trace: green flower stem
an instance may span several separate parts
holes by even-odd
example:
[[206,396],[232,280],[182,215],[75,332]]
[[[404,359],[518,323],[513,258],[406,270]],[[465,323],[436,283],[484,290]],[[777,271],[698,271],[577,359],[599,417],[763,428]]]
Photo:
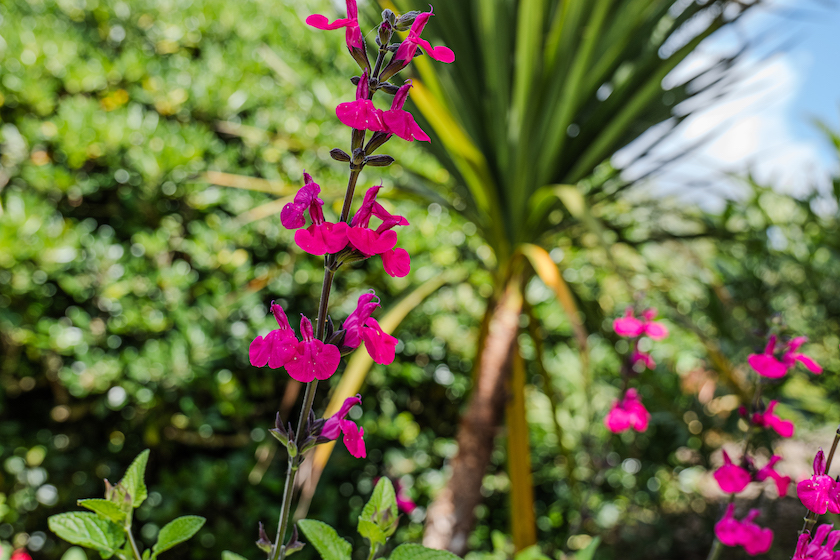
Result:
[[719,557],[723,549],[723,546],[719,539],[716,537],[713,542],[712,546],[706,560],[717,560]]
[[142,556],[138,548],[132,533],[130,529],[126,530],[127,537],[131,547],[134,556],[136,560],[142,560]]

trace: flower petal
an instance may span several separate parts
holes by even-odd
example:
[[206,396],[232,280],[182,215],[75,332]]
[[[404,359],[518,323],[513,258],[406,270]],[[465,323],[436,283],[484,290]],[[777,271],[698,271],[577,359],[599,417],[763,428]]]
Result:
[[384,270],[392,277],[397,277],[401,278],[406,276],[410,271],[410,265],[411,261],[409,253],[405,250],[401,248],[396,248],[381,254]]
[[770,355],[764,354],[751,354],[748,358],[748,364],[760,375],[770,378],[780,378],[785,376],[788,370],[787,366]]
[[391,364],[395,358],[395,348],[399,340],[384,332],[379,324],[373,317],[366,319],[365,326],[360,333],[364,341],[365,347],[371,357],[376,363],[386,365]]
[[366,452],[364,440],[363,441],[364,430],[359,428],[354,422],[347,420],[340,420],[340,426],[344,436],[344,443],[351,455],[357,458],[362,458],[366,457]]
[[614,320],[613,325],[614,330],[619,336],[632,338],[640,336],[644,330],[644,326],[642,322],[634,317],[629,317],[625,316]]
[[331,23],[329,21],[327,17],[319,14],[315,14],[307,17],[304,23],[321,30],[332,30],[345,27],[349,24],[353,23],[353,20],[349,18],[338,19]]

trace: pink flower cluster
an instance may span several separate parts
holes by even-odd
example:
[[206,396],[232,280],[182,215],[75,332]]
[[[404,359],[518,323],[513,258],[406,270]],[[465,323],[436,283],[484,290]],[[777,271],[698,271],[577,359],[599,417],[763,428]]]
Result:
[[770,549],[773,539],[773,532],[769,529],[760,527],[752,521],[761,513],[759,509],[752,509],[741,521],[734,518],[734,504],[730,503],[723,517],[715,526],[715,534],[722,544],[732,547],[741,545],[749,555],[763,554]]
[[364,71],[357,86],[355,101],[338,104],[336,114],[341,122],[346,125],[358,130],[367,130],[384,133],[388,135],[394,134],[407,141],[419,140],[429,142],[430,138],[417,124],[411,114],[403,109],[413,82],[407,80],[405,84],[399,88],[393,99],[390,110],[384,111],[377,109],[369,98],[368,74]]
[[722,491],[732,494],[736,494],[744,490],[751,481],[761,482],[768,479],[773,479],[780,497],[785,496],[791,480],[790,477],[782,475],[776,471],[774,467],[782,458],[777,455],[772,456],[766,465],[760,469],[756,470],[752,459],[745,455],[740,465],[734,464],[727,452],[723,450],[724,464],[714,472],[714,476]]
[[331,441],[336,440],[339,436],[343,434],[343,441],[349,452],[356,458],[362,458],[366,456],[366,450],[363,438],[364,433],[364,429],[357,426],[353,421],[346,418],[353,407],[357,405],[361,404],[361,396],[357,394],[355,397],[350,397],[345,400],[338,412],[326,420],[320,435],[324,440]]
[[836,514],[840,513],[840,484],[826,473],[826,458],[821,448],[816,454],[813,464],[814,474],[809,478],[799,482],[797,486],[797,493],[800,500],[807,509],[820,515],[829,512]]
[[763,354],[751,354],[748,358],[748,363],[759,375],[774,379],[782,378],[799,362],[812,372],[819,375],[822,371],[822,367],[809,357],[797,351],[808,339],[803,336],[797,337],[784,344],[780,344],[776,335],[772,335],[769,339]]
[[624,396],[615,403],[605,418],[604,423],[609,430],[614,433],[619,433],[631,429],[640,432],[646,431],[649,423],[650,415],[642,403],[635,389],[631,388],[625,392]]
[[[368,190],[360,207],[349,224],[342,222],[335,223],[327,222],[322,209],[324,202],[319,196],[320,187],[308,173],[304,173],[305,184],[298,192],[293,201],[284,206],[281,212],[281,223],[288,229],[296,229],[295,242],[304,251],[313,255],[335,254],[347,248],[352,249],[360,258],[369,258],[377,255],[381,257],[385,271],[392,277],[405,277],[410,270],[410,256],[406,250],[396,247],[398,237],[393,227],[410,225],[404,217],[390,214],[376,199],[381,187],[373,187]],[[375,230],[369,226],[373,217],[381,221]],[[301,230],[306,223],[305,213],[308,211],[312,224]]]
[[795,552],[792,560],[840,560],[840,552],[835,552],[834,550],[837,544],[840,543],[840,530],[836,531],[832,531],[833,526],[824,524],[818,527],[812,539],[810,532],[806,531],[799,536]]

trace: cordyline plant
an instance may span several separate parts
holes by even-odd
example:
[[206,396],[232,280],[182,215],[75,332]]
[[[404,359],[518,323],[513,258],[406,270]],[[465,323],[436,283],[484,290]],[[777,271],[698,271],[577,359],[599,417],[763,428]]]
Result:
[[[386,8],[377,29],[378,50],[372,66],[359,25],[356,0],[347,0],[347,17],[330,22],[324,15],[310,15],[305,23],[322,30],[345,29],[347,48],[362,71],[350,80],[356,86],[355,100],[340,104],[335,111],[339,120],[352,129],[349,153],[337,148],[331,151],[332,159],[349,164],[349,177],[340,215],[335,221],[327,221],[318,184],[304,171],[304,185],[280,213],[283,226],[294,231],[295,244],[308,254],[324,257],[324,275],[315,323],[302,314],[298,336],[281,306],[272,301],[269,307],[278,327],[252,341],[249,352],[252,366],[286,370],[290,377],[306,386],[297,426],[282,420],[278,412],[272,433],[287,450],[287,469],[280,516],[273,542],[260,524],[257,545],[270,560],[281,560],[303,548],[295,526],[287,540],[297,471],[309,450],[342,437],[349,452],[356,458],[366,457],[363,429],[347,418],[352,408],[362,403],[359,395],[347,398],[337,413],[325,418],[316,418],[313,405],[319,381],[330,379],[337,371],[343,357],[363,345],[375,363],[390,364],[395,358],[397,339],[384,331],[373,315],[381,303],[373,290],[359,295],[357,307],[336,330],[329,315],[329,301],[334,278],[341,266],[379,256],[386,272],[393,277],[404,277],[410,272],[410,255],[397,245],[396,227],[409,225],[405,218],[392,214],[376,199],[381,186],[370,186],[351,218],[358,179],[365,166],[383,167],[395,162],[393,157],[374,153],[394,136],[410,141],[430,139],[404,107],[413,83],[408,79],[402,86],[389,82],[422,53],[440,62],[454,62],[454,53],[445,46],[433,46],[420,35],[434,12],[411,11],[399,16]],[[144,477],[149,450],[136,458],[121,481],[113,486],[106,480],[105,497],[78,501],[90,511],[64,513],[50,517],[49,526],[58,536],[70,542],[98,551],[103,558],[149,560],[193,536],[204,525],[204,517],[183,516],[162,527],[153,548],[141,551],[132,533],[132,513],[148,497]],[[359,518],[358,533],[369,541],[369,559],[374,557],[398,528],[398,505],[406,505],[387,478],[380,479]],[[351,560],[351,545],[337,535],[336,531],[322,522],[303,519],[297,524],[325,560]],[[397,547],[389,557],[394,560],[453,558],[450,553],[408,544]],[[371,101],[378,91],[393,97],[388,111],[377,109]],[[392,43],[396,31],[409,31],[401,43]],[[225,560],[244,559],[236,553],[224,552]]]

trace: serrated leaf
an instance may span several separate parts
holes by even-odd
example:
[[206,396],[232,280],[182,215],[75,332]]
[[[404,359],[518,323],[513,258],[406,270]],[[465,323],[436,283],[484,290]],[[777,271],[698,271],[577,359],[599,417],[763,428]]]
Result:
[[147,449],[140,453],[134,460],[127,470],[123,478],[120,482],[125,488],[131,497],[133,507],[137,508],[144,502],[148,495],[144,477],[150,451]]
[[198,516],[184,516],[175,519],[164,526],[160,531],[158,535],[158,539],[152,550],[152,559],[161,553],[187,540],[197,533],[204,524],[206,520],[202,517]]
[[305,519],[298,521],[298,525],[310,542],[316,549],[323,560],[350,560],[351,556],[352,548],[349,542],[340,537],[334,529],[325,523],[314,520]]
[[368,539],[372,546],[378,544],[384,544],[386,539],[393,534],[397,526],[398,514],[395,491],[393,485],[389,479],[382,477],[377,484],[370,499],[360,514],[357,529],[360,535]]
[[77,502],[78,505],[84,507],[117,524],[122,525],[126,519],[126,515],[117,504],[109,500],[101,499],[84,499]]
[[247,560],[245,557],[229,551],[223,551],[222,554],[222,560]]
[[382,545],[387,541],[387,536],[383,530],[374,522],[360,517],[357,527],[357,531],[359,535],[365,538],[370,542],[371,546]]
[[430,549],[417,544],[402,544],[395,549],[390,556],[388,560],[459,560],[459,557],[449,551]]
[[48,526],[56,535],[70,543],[97,550],[104,559],[110,558],[119,548],[125,540],[125,532],[123,528],[91,512],[69,512],[48,517]]

